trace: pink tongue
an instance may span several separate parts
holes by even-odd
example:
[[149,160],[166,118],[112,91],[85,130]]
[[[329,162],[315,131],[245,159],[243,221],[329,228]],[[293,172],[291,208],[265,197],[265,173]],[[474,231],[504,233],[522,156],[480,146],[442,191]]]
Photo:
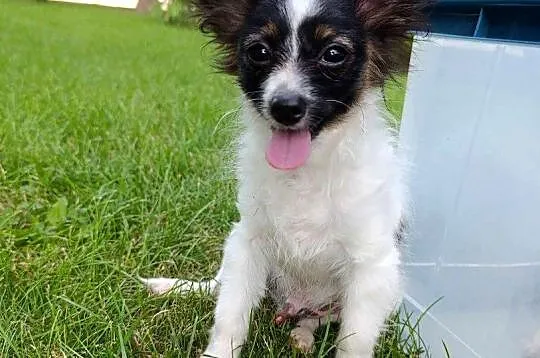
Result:
[[308,129],[297,131],[273,131],[273,133],[266,151],[266,158],[269,164],[276,169],[287,170],[294,169],[304,165],[310,155],[311,147],[311,135]]

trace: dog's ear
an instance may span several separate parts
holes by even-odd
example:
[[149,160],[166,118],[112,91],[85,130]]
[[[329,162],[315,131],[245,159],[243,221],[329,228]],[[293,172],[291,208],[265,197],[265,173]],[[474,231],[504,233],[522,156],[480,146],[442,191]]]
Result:
[[409,61],[410,49],[411,31],[420,31],[427,32],[424,12],[429,0],[356,0],[356,14],[363,27],[368,39],[366,44],[368,57],[366,79],[370,85],[382,85],[386,79],[396,73],[407,71]]
[[230,74],[236,74],[237,70],[237,43],[239,35],[245,20],[250,11],[255,4],[256,0],[193,0],[192,3],[195,9],[195,14],[199,21],[200,31],[213,37],[213,42],[216,43],[221,53],[216,64],[219,69]]

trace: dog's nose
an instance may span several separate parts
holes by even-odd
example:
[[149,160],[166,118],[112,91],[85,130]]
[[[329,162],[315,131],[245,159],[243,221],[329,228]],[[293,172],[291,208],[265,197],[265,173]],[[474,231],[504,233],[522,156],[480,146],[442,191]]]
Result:
[[271,102],[271,108],[270,108],[272,117],[278,122],[284,125],[291,126],[299,122],[306,115],[307,107],[307,103],[301,96],[293,94],[281,94],[273,98]]

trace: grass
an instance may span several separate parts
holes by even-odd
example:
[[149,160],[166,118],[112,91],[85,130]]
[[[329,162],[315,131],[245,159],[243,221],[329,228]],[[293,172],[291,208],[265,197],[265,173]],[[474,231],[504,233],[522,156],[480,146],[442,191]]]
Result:
[[[208,54],[200,49],[205,40],[193,29],[167,27],[155,19],[119,10],[26,1],[0,0],[0,357],[140,357],[194,357],[203,348],[212,319],[213,298],[197,294],[180,297],[157,298],[149,296],[133,277],[140,276],[181,276],[195,279],[211,277],[219,266],[221,244],[237,214],[234,202],[235,182],[226,167],[229,140],[234,133],[234,117],[219,118],[234,107],[236,91],[229,78],[211,73]],[[267,303],[256,313],[244,357],[293,357],[286,343],[288,330],[270,325],[272,309]],[[416,336],[404,340],[399,330],[413,330],[412,323],[400,322],[386,333],[377,357],[415,357],[422,348]],[[321,330],[316,356],[327,356],[335,329]],[[400,111],[399,91],[394,91],[393,110]]]

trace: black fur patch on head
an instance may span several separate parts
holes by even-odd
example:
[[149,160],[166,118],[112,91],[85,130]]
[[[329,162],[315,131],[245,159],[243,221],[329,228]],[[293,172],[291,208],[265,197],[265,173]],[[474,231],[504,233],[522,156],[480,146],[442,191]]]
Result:
[[[302,21],[296,33],[292,34],[291,24],[286,9],[286,0],[273,1],[269,0],[260,0],[247,17],[244,27],[239,37],[238,58],[238,77],[240,85],[246,94],[255,104],[257,108],[262,109],[262,100],[265,81],[278,70],[288,63],[294,63],[294,69],[305,81],[305,86],[309,87],[313,99],[309,104],[309,123],[312,134],[316,136],[322,128],[329,125],[341,114],[345,113],[358,96],[358,88],[362,86],[363,80],[362,75],[366,60],[366,54],[364,46],[366,39],[364,31],[355,15],[355,6],[353,1],[325,0],[319,3],[318,11]],[[270,62],[263,66],[253,65],[249,59],[249,49],[252,43],[263,42],[273,54]],[[347,54],[346,61],[337,67],[321,65],[322,56],[335,45]],[[292,58],[292,41],[297,41],[299,50],[296,58]],[[270,22],[277,36],[264,36]]]
[[[264,117],[263,91],[267,80],[286,65],[292,63],[295,71],[303,80],[301,85],[309,89],[311,99],[308,104],[309,125],[313,135],[317,135],[322,129],[336,122],[362,95],[365,89],[380,86],[393,74],[407,69],[409,53],[409,30],[424,30],[423,0],[315,0],[317,11],[302,20],[295,34],[287,12],[288,0],[194,0],[201,20],[200,25],[203,32],[210,33],[223,52],[218,66],[227,73],[237,75],[239,84]],[[293,56],[291,44],[296,41],[299,51]],[[330,63],[324,59],[333,59],[345,58],[339,64]]]

